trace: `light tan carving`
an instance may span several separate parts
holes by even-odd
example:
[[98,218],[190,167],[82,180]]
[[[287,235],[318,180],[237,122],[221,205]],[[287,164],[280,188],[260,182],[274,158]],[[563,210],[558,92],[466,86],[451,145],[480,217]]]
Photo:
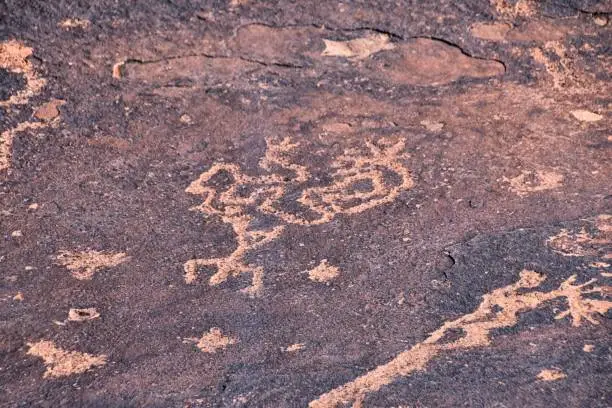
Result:
[[305,348],[305,344],[303,343],[296,343],[291,345],[290,345],[283,349],[283,351],[293,353],[291,352],[296,352],[304,349]]
[[[565,256],[576,257],[593,256],[598,255],[601,251],[604,258],[609,258],[611,254],[605,254],[606,249],[612,244],[612,216],[605,214],[597,217],[593,224],[594,228],[591,233],[584,227],[577,232],[573,232],[566,229],[561,229],[559,233],[547,239],[545,243],[557,253]],[[598,265],[605,265],[605,262],[594,263],[593,266],[598,267]]]
[[32,96],[37,95],[46,84],[46,80],[38,76],[32,64],[27,58],[31,56],[33,51],[32,48],[28,47],[17,41],[11,40],[0,44],[0,67],[14,73],[22,74],[26,82],[25,88],[14,95],[11,95],[8,100],[0,101],[0,107],[6,107],[21,104],[26,104]]
[[69,29],[76,28],[87,29],[91,24],[90,20],[84,19],[74,18],[70,18],[64,20],[59,23],[58,22],[58,27],[69,30]]
[[537,375],[537,379],[548,382],[563,379],[567,377],[567,375],[560,370],[556,369],[544,369]]
[[95,319],[100,317],[100,313],[94,308],[86,308],[82,309],[76,308],[70,308],[67,321],[77,322],[81,322]]
[[532,48],[530,52],[533,59],[538,63],[543,65],[552,82],[553,89],[565,89],[572,92],[578,91],[587,87],[586,80],[582,74],[574,68],[574,58],[562,41],[546,41],[542,47]]
[[125,61],[122,60],[115,63],[112,67],[112,77],[115,79],[121,79],[123,76],[123,70],[125,65]]
[[517,17],[525,17],[532,16],[535,12],[536,4],[537,4],[535,0],[520,0],[513,2],[506,0],[490,0],[491,5],[492,5],[500,16],[513,19]]
[[328,264],[326,259],[323,259],[318,266],[309,271],[309,279],[316,282],[321,282],[326,283],[336,278],[339,274],[339,270],[337,267]]
[[77,280],[91,280],[96,272],[101,269],[114,267],[126,261],[129,257],[124,253],[106,253],[98,251],[90,251],[79,252],[62,251],[56,256],[57,263],[67,268]]
[[[259,248],[278,238],[288,223],[307,226],[323,224],[342,214],[348,215],[360,213],[380,205],[394,201],[401,192],[412,187],[413,182],[409,172],[401,161],[406,157],[403,153],[404,140],[394,142],[384,139],[376,143],[366,142],[364,148],[348,150],[334,160],[331,165],[332,183],[322,186],[303,186],[313,178],[305,166],[294,163],[291,159],[291,153],[299,146],[288,138],[279,140],[267,139],[267,152],[258,165],[266,174],[255,176],[245,174],[238,165],[226,163],[216,163],[189,186],[185,192],[203,197],[203,203],[193,208],[206,214],[219,216],[223,222],[231,225],[236,235],[237,247],[229,256],[190,260],[184,264],[185,282],[191,283],[195,282],[200,267],[215,267],[216,271],[209,280],[209,285],[216,285],[227,280],[231,276],[238,276],[248,272],[252,273],[252,285],[243,291],[253,296],[262,292],[264,268],[245,264],[244,257],[249,251]],[[281,202],[290,187],[293,191],[302,188],[296,201],[305,211],[298,213],[287,212],[281,208]],[[253,230],[250,226],[257,213],[274,216],[279,224],[265,230]],[[211,186],[213,178],[223,173],[232,178],[231,184],[225,191]],[[386,179],[392,173],[399,181],[392,183]],[[368,185],[358,189],[359,183]]]
[[533,172],[524,170],[521,174],[510,179],[504,177],[505,182],[509,183],[511,191],[522,197],[528,196],[533,193],[554,189],[561,187],[564,178],[562,174],[557,173],[553,171],[539,170]]
[[73,351],[66,351],[55,346],[54,342],[41,340],[35,343],[28,343],[29,349],[27,354],[42,358],[46,367],[46,370],[43,376],[44,378],[53,377],[59,377],[82,373],[93,367],[104,365],[107,359],[105,355],[96,356],[84,353]]
[[0,134],[0,170],[6,169],[10,167],[10,160],[13,140],[16,134],[28,130],[40,129],[49,125],[43,122],[35,122],[25,121],[27,122],[22,122],[10,129],[6,130]]
[[[593,286],[597,280],[593,279],[581,284],[576,284],[576,275],[571,276],[556,289],[546,292],[524,290],[537,288],[545,279],[544,275],[528,270],[522,270],[518,281],[513,284],[497,289],[483,296],[481,303],[476,310],[455,320],[446,322],[423,341],[396,356],[393,360],[376,368],[352,381],[324,394],[309,404],[309,408],[331,408],[352,402],[354,408],[358,406],[367,394],[378,391],[384,386],[392,383],[402,376],[408,376],[417,371],[423,370],[428,363],[442,352],[489,346],[491,343],[490,334],[492,330],[517,325],[520,314],[540,307],[547,302],[555,299],[566,298],[569,308],[557,315],[557,320],[569,316],[573,326],[579,326],[585,320],[597,325],[596,315],[607,312],[612,306],[612,302],[583,296],[595,294],[605,297],[610,286]],[[460,330],[464,336],[450,342],[444,342],[444,337],[451,330]]]
[[[45,79],[40,77],[36,72],[33,65],[28,59],[32,54],[33,50],[19,42],[14,40],[10,40],[5,42],[0,42],[0,68],[4,69],[10,72],[22,75],[25,81],[25,88],[19,91],[5,100],[0,100],[0,108],[9,107],[16,105],[20,105],[27,104],[31,98],[39,94],[46,83]],[[24,121],[0,133],[0,171],[10,168],[10,162],[13,140],[16,134],[28,130],[33,130],[42,128],[48,126],[53,126],[57,125],[59,117],[53,120],[49,119],[46,123],[42,122]]]
[[209,353],[215,353],[219,350],[224,349],[230,345],[236,344],[239,341],[235,338],[223,335],[222,330],[216,327],[213,327],[206,333],[200,338],[185,338],[186,342],[191,342],[196,343],[196,345],[202,352]]

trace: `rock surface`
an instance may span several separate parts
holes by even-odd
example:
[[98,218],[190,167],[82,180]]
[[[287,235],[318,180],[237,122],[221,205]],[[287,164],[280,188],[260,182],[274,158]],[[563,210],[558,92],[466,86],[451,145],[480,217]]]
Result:
[[508,0],[335,2],[146,0],[61,2],[8,0],[0,4],[0,370],[0,406],[67,407],[496,407],[609,407],[612,224],[610,218],[610,57],[609,1]]

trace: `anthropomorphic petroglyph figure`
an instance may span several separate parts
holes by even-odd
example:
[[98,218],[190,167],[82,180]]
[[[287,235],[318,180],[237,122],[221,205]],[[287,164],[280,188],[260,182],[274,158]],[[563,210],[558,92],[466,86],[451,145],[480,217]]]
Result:
[[[612,303],[603,299],[595,299],[583,295],[596,294],[605,297],[609,290],[610,286],[595,286],[595,279],[576,285],[576,275],[571,276],[556,289],[547,292],[527,290],[536,288],[545,280],[545,276],[532,271],[524,270],[520,273],[520,279],[515,283],[492,291],[482,297],[482,301],[476,310],[455,320],[446,322],[426,339],[398,355],[392,360],[355,379],[321,396],[309,404],[309,408],[334,408],[352,402],[354,407],[359,407],[367,394],[378,391],[384,386],[392,383],[400,377],[410,375],[414,372],[424,369],[427,364],[440,353],[491,345],[490,334],[494,329],[515,326],[518,322],[519,314],[539,308],[546,302],[554,299],[565,298],[568,308],[554,317],[560,319],[570,316],[573,326],[580,326],[584,320],[597,324],[596,315],[605,313],[612,307]],[[461,337],[453,341],[444,341],[445,335],[457,329],[462,333]]]
[[[29,58],[32,54],[33,50],[20,42],[13,40],[0,42],[0,69],[3,69],[11,73],[20,75],[26,83],[23,89],[11,95],[8,99],[0,100],[0,108],[11,108],[21,105],[27,105],[33,97],[39,95],[46,83],[45,79],[39,76]],[[30,130],[34,130],[57,125],[58,120],[38,121],[25,120],[12,127],[0,132],[0,171],[11,168],[11,154],[13,139],[18,133]]]
[[[244,258],[247,253],[278,238],[288,224],[307,225],[319,225],[330,221],[339,214],[356,214],[395,200],[401,191],[411,188],[414,183],[403,161],[404,140],[394,142],[384,139],[376,143],[366,142],[365,148],[348,150],[334,160],[331,166],[332,183],[320,186],[307,186],[314,178],[305,166],[292,162],[291,155],[298,145],[287,138],[279,140],[267,139],[267,150],[259,165],[264,175],[247,175],[236,164],[216,163],[187,188],[186,192],[204,197],[203,203],[193,208],[204,213],[219,216],[222,221],[231,225],[236,235],[237,247],[229,256],[215,258],[193,259],[184,264],[186,283],[195,282],[199,268],[208,266],[216,268],[216,272],[210,279],[209,284],[215,285],[225,281],[230,277],[250,272],[253,276],[251,287],[244,290],[254,296],[262,290],[264,268],[246,264]],[[289,188],[300,193],[295,202],[305,211],[298,213],[290,212],[282,208],[281,202],[285,197]],[[269,229],[257,230],[251,228],[251,224],[258,214],[273,216],[278,224]],[[231,184],[225,191],[212,186],[212,180],[222,172],[231,177]]]

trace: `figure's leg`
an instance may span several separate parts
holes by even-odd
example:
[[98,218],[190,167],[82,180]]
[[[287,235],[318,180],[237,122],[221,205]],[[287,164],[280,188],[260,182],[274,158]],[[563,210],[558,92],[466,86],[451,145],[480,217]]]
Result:
[[218,258],[214,258],[210,259],[193,259],[185,262],[183,267],[184,271],[185,283],[189,284],[193,283],[197,279],[199,267],[204,266],[209,266],[213,265],[217,267],[219,260]]
[[252,284],[248,287],[241,290],[241,292],[247,294],[252,297],[255,297],[261,295],[263,290],[263,279],[264,271],[263,267],[256,267],[251,269],[252,275]]

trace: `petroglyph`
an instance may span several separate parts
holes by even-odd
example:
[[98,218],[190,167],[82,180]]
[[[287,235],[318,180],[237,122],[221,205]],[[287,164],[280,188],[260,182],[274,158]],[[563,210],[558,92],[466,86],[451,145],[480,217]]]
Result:
[[305,348],[305,344],[303,343],[295,343],[283,349],[283,351],[288,352],[296,352],[304,349]]
[[81,322],[95,319],[100,317],[100,313],[94,308],[86,308],[82,309],[74,308],[70,308],[68,315],[68,321],[77,322]]
[[[185,280],[189,284],[195,281],[200,267],[215,267],[216,271],[209,280],[210,286],[224,282],[231,276],[252,273],[252,285],[242,291],[252,295],[260,294],[263,287],[264,268],[245,264],[244,257],[248,252],[261,247],[278,238],[287,224],[293,224],[307,226],[325,224],[338,215],[353,215],[393,201],[397,198],[401,191],[408,190],[414,185],[409,172],[402,162],[407,156],[403,154],[404,140],[394,142],[388,139],[381,139],[378,143],[366,142],[364,148],[347,150],[331,163],[331,183],[321,186],[304,186],[314,178],[305,166],[292,162],[290,155],[299,146],[288,138],[278,140],[267,139],[267,152],[258,165],[266,174],[255,176],[245,174],[236,164],[216,163],[189,186],[185,192],[203,197],[203,203],[193,208],[206,214],[219,216],[223,222],[231,225],[236,236],[237,247],[230,255],[223,257],[190,260],[184,264]],[[251,229],[250,225],[257,213],[275,217],[279,225],[260,230]],[[297,191],[300,195],[293,201],[305,211],[289,212],[282,209],[282,201],[289,190]],[[211,185],[212,179],[220,174],[231,176],[231,185],[223,191]]]
[[605,27],[608,23],[608,17],[605,15],[594,15],[593,18],[593,22],[597,25],[601,27]]
[[570,233],[567,229],[563,229],[557,234],[551,237],[547,240],[547,244],[556,252],[565,256],[579,256],[577,257],[595,255],[596,251],[592,248],[588,248],[585,244],[592,242],[592,237],[584,228],[576,233]]
[[81,252],[61,251],[56,257],[57,263],[67,268],[77,280],[91,280],[98,270],[107,268],[114,267],[126,261],[129,257],[124,253],[107,253],[96,251],[85,251]]
[[535,1],[531,0],[519,0],[514,3],[507,0],[490,0],[491,5],[494,7],[498,14],[499,14],[503,17],[511,18],[522,17],[527,17],[533,15],[535,12]]
[[[584,227],[577,232],[573,232],[566,229],[561,229],[559,233],[547,239],[545,243],[557,253],[566,256],[574,257],[595,256],[601,253],[604,258],[612,258],[609,248],[612,243],[612,216],[605,214],[597,217],[594,222],[592,232],[587,231]],[[601,262],[594,265],[604,265],[605,263]]]
[[326,283],[334,279],[339,275],[339,270],[337,267],[328,264],[326,258],[320,262],[320,264],[313,269],[309,271],[309,279],[316,282],[321,282]]
[[64,20],[59,23],[58,22],[58,27],[69,30],[69,29],[76,28],[87,29],[91,24],[90,20],[75,18],[70,18]]
[[0,67],[14,73],[21,74],[26,82],[25,89],[19,91],[15,94],[10,96],[8,100],[4,100],[0,101],[0,107],[8,107],[14,105],[20,105],[28,103],[29,99],[38,94],[46,84],[46,80],[38,76],[32,64],[28,59],[32,54],[32,48],[28,47],[17,41],[12,40],[0,43]]
[[54,320],[53,323],[59,326],[65,326],[69,322],[82,322],[95,319],[101,316],[95,308],[86,308],[82,309],[74,308],[70,308],[67,319],[60,321]]
[[560,370],[556,369],[544,369],[537,375],[537,379],[548,382],[550,381],[554,381],[563,379],[567,377],[567,375]]
[[389,42],[389,37],[384,34],[373,34],[363,38],[359,38],[347,41],[336,41],[324,39],[325,48],[321,56],[332,56],[358,59],[364,59],[375,53],[385,50],[391,50],[395,48],[393,44]]
[[[33,122],[27,121],[20,123],[14,127],[5,131],[0,134],[0,170],[6,169],[10,167],[11,152],[13,140],[16,134],[28,130],[33,130],[43,128],[48,126],[48,124],[43,122]],[[57,122],[51,122],[54,124]]]
[[[522,270],[518,282],[495,290],[483,296],[480,304],[476,310],[455,320],[446,322],[423,341],[396,356],[393,360],[376,368],[352,381],[324,394],[309,404],[309,408],[331,408],[352,402],[354,408],[359,406],[367,394],[378,391],[384,386],[392,383],[401,377],[408,376],[417,371],[424,370],[427,364],[441,353],[457,350],[464,350],[491,345],[490,333],[496,329],[515,326],[518,322],[521,313],[540,308],[547,302],[557,299],[567,299],[567,309],[556,316],[558,320],[569,316],[573,326],[580,326],[585,320],[598,325],[596,317],[612,308],[612,302],[590,297],[596,294],[605,298],[611,286],[594,286],[597,280],[593,279],[581,284],[576,284],[577,279],[576,275],[572,275],[557,288],[547,292],[526,290],[538,288],[546,280],[545,275],[529,270]],[[444,338],[450,331],[461,331],[463,336],[451,342],[445,342]]]
[[543,47],[531,48],[531,56],[537,63],[542,64],[545,68],[552,81],[553,88],[559,90],[563,89],[575,91],[585,87],[585,79],[580,77],[574,68],[574,63],[573,58],[568,51],[565,45],[560,41],[546,41]]
[[235,338],[223,335],[222,330],[216,327],[213,327],[206,333],[200,338],[186,338],[185,341],[196,343],[196,345],[202,352],[209,353],[215,353],[219,350],[224,349],[230,345],[236,344],[239,341]]
[[611,265],[605,262],[594,262],[588,265],[591,267],[596,268],[607,268]]
[[531,171],[523,170],[520,175],[509,179],[505,177],[502,179],[506,182],[510,184],[510,190],[522,197],[529,195],[532,193],[558,188],[562,186],[563,176],[560,174],[553,171],[541,170]]
[[[0,100],[0,108],[6,108],[17,105],[23,105],[28,103],[31,98],[39,94],[46,83],[45,79],[40,77],[36,72],[33,65],[28,59],[32,54],[33,50],[19,42],[14,40],[10,40],[5,42],[0,42],[0,68],[21,75],[25,81],[25,87],[5,100]],[[33,130],[42,128],[50,125],[53,126],[57,125],[57,120],[52,118],[46,118],[47,123],[41,122],[24,121],[0,133],[0,171],[10,167],[10,163],[13,140],[17,133],[23,132],[27,130]]]
[[47,369],[42,377],[46,378],[51,377],[53,378],[67,376],[74,374],[80,374],[96,366],[101,366],[106,364],[107,359],[106,355],[95,356],[90,354],[73,351],[66,351],[55,346],[54,342],[41,340],[35,343],[28,343],[29,349],[27,354],[42,358]]
[[121,79],[123,76],[123,72],[125,64],[125,61],[120,61],[113,64],[112,69],[112,77],[115,79]]

